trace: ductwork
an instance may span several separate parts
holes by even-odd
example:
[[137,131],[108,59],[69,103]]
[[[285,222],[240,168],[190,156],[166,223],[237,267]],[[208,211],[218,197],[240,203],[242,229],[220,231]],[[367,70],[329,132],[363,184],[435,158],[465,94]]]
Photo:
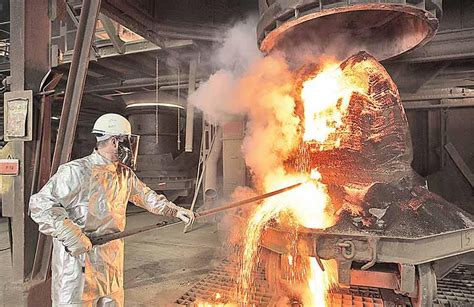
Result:
[[219,127],[216,133],[215,138],[207,158],[205,166],[204,189],[204,195],[206,201],[211,201],[216,199],[218,195],[217,184],[217,164],[222,152],[222,131],[220,127]]

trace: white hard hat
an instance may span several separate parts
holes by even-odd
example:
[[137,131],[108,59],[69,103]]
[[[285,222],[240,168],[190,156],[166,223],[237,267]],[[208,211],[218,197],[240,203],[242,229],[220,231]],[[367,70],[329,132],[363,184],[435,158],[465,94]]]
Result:
[[96,135],[98,141],[104,140],[112,136],[117,136],[130,135],[132,134],[131,129],[131,125],[129,121],[124,117],[118,114],[110,113],[100,116],[95,122],[93,128],[92,133]]

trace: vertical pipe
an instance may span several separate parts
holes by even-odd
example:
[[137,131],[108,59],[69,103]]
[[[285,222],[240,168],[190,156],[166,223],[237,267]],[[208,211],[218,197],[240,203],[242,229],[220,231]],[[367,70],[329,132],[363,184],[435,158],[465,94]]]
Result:
[[205,200],[212,200],[216,199],[218,195],[217,190],[217,164],[222,152],[222,129],[219,127],[216,132],[208,156],[205,163],[205,175],[204,182],[205,186],[204,191]]
[[[193,152],[193,144],[194,112],[194,108],[188,101],[186,108],[187,108],[186,115],[186,125],[185,146],[185,152]],[[196,80],[197,60],[193,58],[190,62],[189,71],[188,94],[188,99],[195,90],[196,86]]]

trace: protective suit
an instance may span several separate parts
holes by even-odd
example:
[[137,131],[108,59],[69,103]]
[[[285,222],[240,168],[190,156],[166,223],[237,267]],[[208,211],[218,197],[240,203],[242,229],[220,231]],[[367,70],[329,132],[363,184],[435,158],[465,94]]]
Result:
[[44,234],[53,236],[52,277],[52,294],[53,306],[123,306],[123,275],[124,247],[123,240],[115,240],[101,246],[91,246],[89,238],[123,231],[126,223],[126,207],[128,201],[155,214],[183,218],[179,215],[190,211],[175,205],[163,196],[156,193],[141,182],[130,168],[119,162],[111,162],[95,151],[91,155],[62,165],[41,190],[30,198],[31,217],[39,226],[39,230]]

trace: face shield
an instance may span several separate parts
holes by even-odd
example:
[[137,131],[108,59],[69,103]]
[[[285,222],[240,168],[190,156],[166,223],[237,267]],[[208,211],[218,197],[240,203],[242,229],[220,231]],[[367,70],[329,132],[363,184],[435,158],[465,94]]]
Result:
[[123,136],[115,137],[118,142],[118,158],[120,162],[128,166],[134,170],[136,170],[137,156],[138,156],[139,136],[137,135],[129,135]]

